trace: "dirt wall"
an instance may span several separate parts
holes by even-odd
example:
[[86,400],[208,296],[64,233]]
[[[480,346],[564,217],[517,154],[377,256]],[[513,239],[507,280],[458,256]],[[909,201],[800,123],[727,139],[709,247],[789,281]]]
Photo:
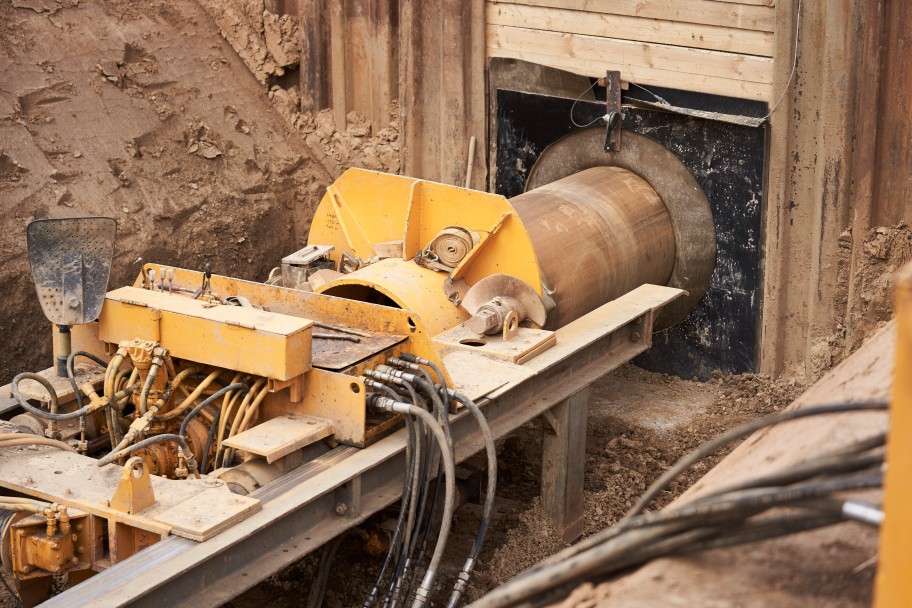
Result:
[[46,366],[50,359],[49,325],[41,313],[32,286],[26,254],[25,225],[33,218],[109,214],[118,224],[117,251],[110,285],[117,286],[133,280],[141,260],[198,268],[211,261],[214,271],[261,280],[280,258],[303,244],[314,208],[333,175],[300,135],[269,103],[267,93],[196,3],[186,0],[164,2],[17,0],[0,3],[0,190],[3,214],[0,218],[0,339],[0,383],[7,382],[16,371]]

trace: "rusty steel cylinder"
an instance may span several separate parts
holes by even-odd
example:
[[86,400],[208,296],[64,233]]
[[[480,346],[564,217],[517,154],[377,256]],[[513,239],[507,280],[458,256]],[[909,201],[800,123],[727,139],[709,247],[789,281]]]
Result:
[[666,285],[671,275],[675,261],[675,238],[670,214],[657,193],[644,179],[629,171],[616,167],[593,167],[509,199],[531,237],[546,288],[556,307],[549,313],[546,328],[553,329],[564,325],[645,283]]

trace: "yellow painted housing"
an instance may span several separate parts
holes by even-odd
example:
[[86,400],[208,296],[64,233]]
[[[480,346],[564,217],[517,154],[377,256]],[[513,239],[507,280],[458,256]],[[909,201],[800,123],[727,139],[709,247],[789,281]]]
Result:
[[128,286],[107,293],[99,321],[99,339],[114,344],[137,338],[162,343],[177,358],[279,380],[288,380],[307,372],[311,367],[311,330],[314,323],[309,319],[249,308],[222,305],[212,306],[184,295],[150,290]]

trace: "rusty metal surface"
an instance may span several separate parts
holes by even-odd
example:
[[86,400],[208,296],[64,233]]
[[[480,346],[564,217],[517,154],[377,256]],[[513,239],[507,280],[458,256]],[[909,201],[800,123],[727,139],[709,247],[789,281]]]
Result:
[[[553,167],[549,159],[559,157],[557,153],[550,155],[545,151],[537,179],[534,170],[530,180],[540,187],[513,198],[511,202],[527,229],[536,251],[545,281],[557,309],[550,311],[546,328],[560,327],[645,283],[664,285],[669,281],[675,259],[675,235],[669,213],[659,196],[646,181],[629,171],[614,167],[592,167],[551,180],[562,167]],[[601,129],[593,129],[599,140],[593,152],[603,157]]]
[[108,283],[113,256],[117,224],[113,218],[99,217],[36,220],[29,223],[27,230],[28,252],[31,269],[39,301],[46,317],[57,325],[77,325],[94,321],[100,313]]
[[[674,264],[670,278],[659,283],[686,290],[689,295],[665,308],[655,323],[658,330],[682,320],[705,294],[716,263],[716,244],[714,223],[708,200],[694,177],[672,152],[652,139],[631,131],[624,131],[623,147],[620,152],[607,152],[603,151],[604,131],[600,128],[578,130],[562,138],[545,149],[530,172],[526,183],[527,193],[511,200],[515,202],[535,189],[588,168],[610,166],[626,169],[643,178],[656,192],[667,209],[671,219],[675,241]],[[564,238],[564,246],[572,240]]]
[[405,340],[405,335],[384,334],[370,337],[355,337],[359,342],[342,339],[324,339],[315,336],[312,342],[312,366],[334,371],[340,371],[352,366]]

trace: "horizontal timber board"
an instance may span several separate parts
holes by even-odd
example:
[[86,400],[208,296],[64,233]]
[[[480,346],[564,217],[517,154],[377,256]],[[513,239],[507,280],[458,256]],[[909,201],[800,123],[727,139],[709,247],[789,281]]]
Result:
[[664,20],[771,32],[775,31],[775,8],[771,5],[761,6],[712,0],[497,0],[497,4],[515,4],[631,16]]
[[624,40],[656,43],[660,44],[772,57],[774,40],[771,32],[746,30],[729,27],[688,23],[658,19],[544,7],[502,3],[487,4],[486,19],[488,25],[521,27],[554,32],[589,35]]
[[[508,51],[507,56],[524,59],[523,55],[528,52],[568,59],[597,60],[603,63],[631,67],[638,66],[704,76],[711,76],[749,82],[771,84],[773,75],[773,62],[771,58],[621,40],[576,34],[565,34],[525,28],[492,25],[487,28],[487,48]],[[626,70],[622,69],[622,78],[626,78]]]
[[703,75],[685,73],[678,71],[656,69],[641,65],[624,65],[600,59],[586,59],[563,56],[557,56],[534,52],[514,52],[498,48],[488,47],[488,56],[518,59],[551,67],[586,76],[594,77],[603,76],[606,70],[613,69],[620,70],[622,79],[644,85],[652,85],[711,94],[763,101],[770,101],[772,97],[772,85]]

